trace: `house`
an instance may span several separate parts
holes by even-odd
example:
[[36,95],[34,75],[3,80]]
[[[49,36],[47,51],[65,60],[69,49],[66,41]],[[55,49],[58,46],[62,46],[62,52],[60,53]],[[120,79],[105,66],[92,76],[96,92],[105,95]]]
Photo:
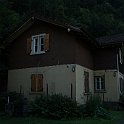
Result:
[[120,93],[122,88],[121,86],[123,83],[124,74],[121,70],[123,65],[122,56],[122,51],[123,46],[122,42],[106,42],[107,39],[103,40],[105,38],[99,38],[96,40],[91,36],[83,29],[78,28],[67,24],[62,24],[44,19],[41,19],[32,17],[26,22],[6,40],[10,43],[7,47],[8,55],[8,85],[7,87],[8,91],[15,91],[19,92],[24,93],[25,97],[32,99],[38,95],[43,94],[48,94],[61,93],[70,97],[74,99],[79,103],[85,103],[90,93],[100,95],[104,101],[118,102]]
[[[124,45],[123,47],[124,41],[124,34],[116,34],[118,35],[107,36],[101,37],[96,39],[99,44],[99,48],[98,46],[96,50],[95,49],[94,60],[94,75],[97,79],[95,79],[101,81],[101,83],[103,79],[105,83],[104,85],[105,89],[105,92],[98,93],[103,97],[104,101],[115,102],[119,101],[120,95],[124,93],[124,60],[123,62],[124,54]],[[99,76],[104,78],[99,79],[96,77]],[[94,81],[96,82],[98,81]],[[99,87],[101,87],[100,85]]]

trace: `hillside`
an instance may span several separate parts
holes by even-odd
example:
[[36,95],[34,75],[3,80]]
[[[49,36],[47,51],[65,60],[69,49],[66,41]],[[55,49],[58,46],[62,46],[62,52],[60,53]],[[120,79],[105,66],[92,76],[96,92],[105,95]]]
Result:
[[42,17],[48,18],[59,21],[67,22],[73,25],[75,25],[79,27],[83,27],[91,33],[96,37],[107,35],[120,33],[124,32],[124,0],[0,0],[0,41],[2,41],[8,36],[20,25],[28,18],[35,15]]

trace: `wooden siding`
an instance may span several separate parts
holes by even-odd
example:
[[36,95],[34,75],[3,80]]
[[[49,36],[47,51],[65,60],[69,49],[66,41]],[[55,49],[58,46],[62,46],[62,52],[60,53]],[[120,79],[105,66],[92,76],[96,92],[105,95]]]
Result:
[[89,43],[88,45],[87,41],[84,41],[87,39],[82,39],[81,43],[80,41],[78,42],[77,40],[76,45],[76,57],[75,55],[76,59],[77,60],[75,60],[77,64],[81,65],[88,68],[93,70],[94,67],[93,62],[93,51],[94,51],[91,47],[91,45],[89,48]]
[[115,47],[111,48],[113,47],[108,47],[106,48],[100,48],[95,50],[94,53],[94,69],[96,70],[100,70],[113,69],[117,69],[117,51]]
[[[80,42],[82,42],[83,41],[77,42],[76,35],[71,33],[66,30],[62,28],[59,28],[50,24],[42,23],[36,23],[26,31],[13,42],[11,44],[8,49],[9,57],[8,66],[9,64],[9,69],[25,68],[32,67],[40,67],[53,65],[66,64],[79,64],[84,66],[88,68],[93,68],[92,58],[91,54],[87,48],[83,47],[80,46]],[[49,41],[50,39],[49,51],[48,51],[44,54],[36,55],[32,55],[26,54],[27,46],[27,38],[32,37],[30,36],[40,34],[43,33],[49,33]],[[80,56],[81,54],[81,58]]]

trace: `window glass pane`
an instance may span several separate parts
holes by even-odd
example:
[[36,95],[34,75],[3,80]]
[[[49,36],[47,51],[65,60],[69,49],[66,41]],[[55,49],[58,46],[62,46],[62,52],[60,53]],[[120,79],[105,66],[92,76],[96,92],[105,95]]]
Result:
[[38,38],[35,38],[35,44],[37,47],[38,43]]
[[35,46],[35,52],[39,51],[38,50],[38,46]]
[[45,50],[44,49],[44,45],[41,45],[41,51]]
[[104,78],[101,76],[97,76],[99,77],[95,77],[95,89],[98,90],[104,90],[105,89],[105,85]]
[[34,37],[33,40],[34,43],[33,44],[34,52],[38,52],[38,37]]
[[101,89],[104,90],[105,89],[104,82],[101,82]]
[[100,88],[100,83],[98,82],[96,82],[96,89],[99,90]]
[[40,37],[41,44],[44,44],[44,40],[43,37]]
[[99,82],[99,77],[98,78],[97,76],[96,81]]
[[44,51],[44,38],[42,37],[40,37],[40,51]]

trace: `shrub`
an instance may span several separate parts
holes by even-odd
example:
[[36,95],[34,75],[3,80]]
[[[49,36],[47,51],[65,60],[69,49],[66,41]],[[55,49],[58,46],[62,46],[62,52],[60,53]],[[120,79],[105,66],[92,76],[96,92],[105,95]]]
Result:
[[86,103],[85,110],[86,108],[86,113],[90,116],[94,116],[96,112],[96,108],[100,107],[102,104],[101,105],[101,100],[99,96],[95,96],[91,95],[87,101]]
[[[23,107],[25,99],[24,99],[23,95],[15,92],[11,92],[7,93],[1,93],[0,96],[0,111],[2,112],[6,112],[4,113],[8,114],[12,116],[13,115],[18,116],[22,116],[23,114]],[[9,101],[10,101],[8,105],[7,101],[9,95]]]
[[120,95],[120,101],[119,99],[120,106],[124,108],[124,93]]
[[97,96],[91,95],[89,99],[89,101],[88,99],[85,106],[84,115],[85,116],[91,116],[94,117],[92,116],[99,117],[109,119],[110,119],[110,113],[104,108],[103,107],[102,102],[99,96]]
[[7,95],[6,97],[7,94],[3,92],[4,93],[0,93],[0,112],[4,112],[5,110],[5,105],[7,102]]
[[101,107],[97,107],[95,111],[95,115],[98,117],[106,119],[111,119],[111,115],[105,108]]
[[32,102],[31,107],[31,114],[35,116],[39,116],[46,117],[54,119],[61,119],[65,118],[67,119],[71,118],[78,117],[79,113],[77,105],[77,102],[66,96],[64,96],[60,94],[53,94],[55,95],[51,95],[45,96],[47,95],[41,95],[41,97],[40,98],[36,98],[34,102]]

